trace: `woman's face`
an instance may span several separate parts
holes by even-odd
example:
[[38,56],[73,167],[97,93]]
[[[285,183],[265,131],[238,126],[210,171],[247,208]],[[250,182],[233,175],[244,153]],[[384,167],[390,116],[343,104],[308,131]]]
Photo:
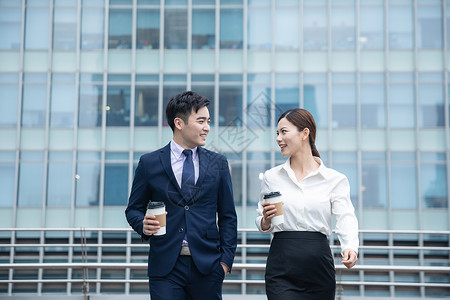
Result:
[[283,118],[278,122],[277,133],[277,138],[276,140],[281,149],[282,156],[285,157],[290,156],[300,151],[304,144],[305,136],[307,139],[308,133],[308,128],[300,132],[295,125],[294,125],[285,118]]

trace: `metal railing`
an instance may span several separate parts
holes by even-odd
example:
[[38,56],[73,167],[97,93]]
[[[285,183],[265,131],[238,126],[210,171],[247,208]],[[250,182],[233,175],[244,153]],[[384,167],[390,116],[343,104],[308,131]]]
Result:
[[[124,294],[147,293],[148,280],[146,276],[148,247],[131,229],[93,228],[0,228],[0,295],[13,295],[19,293],[33,293],[39,295],[48,293],[85,294],[120,293]],[[350,295],[369,296],[374,294],[392,297],[408,295],[417,298],[425,298],[431,296],[450,296],[450,231],[390,231],[360,230],[361,243],[358,264],[349,271],[339,263],[339,254],[340,250],[335,237],[330,238],[330,246],[335,254],[338,291],[338,295]],[[224,293],[257,294],[264,293],[264,278],[265,262],[270,244],[270,235],[258,233],[255,229],[240,229],[238,249],[232,273],[224,280]]]

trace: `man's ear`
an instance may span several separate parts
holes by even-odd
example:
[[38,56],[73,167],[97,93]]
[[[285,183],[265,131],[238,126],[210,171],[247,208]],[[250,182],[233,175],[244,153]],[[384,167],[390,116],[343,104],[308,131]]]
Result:
[[182,129],[184,126],[184,122],[181,118],[177,117],[174,120],[175,129],[176,127],[178,130],[182,130]]

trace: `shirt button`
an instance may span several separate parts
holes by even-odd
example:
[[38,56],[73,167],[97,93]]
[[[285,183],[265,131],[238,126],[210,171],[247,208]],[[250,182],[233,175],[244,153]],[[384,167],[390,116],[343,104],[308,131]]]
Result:
[[184,208],[186,211],[189,210],[189,206],[187,204]]
[[179,228],[179,232],[182,233],[184,230],[184,228]]

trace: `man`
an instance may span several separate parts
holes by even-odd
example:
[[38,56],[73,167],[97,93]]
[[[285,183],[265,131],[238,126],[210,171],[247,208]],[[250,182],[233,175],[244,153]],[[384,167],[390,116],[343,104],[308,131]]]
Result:
[[[166,109],[167,120],[173,132],[173,138],[169,144],[160,149],[142,156],[137,167],[126,213],[127,221],[143,239],[150,241],[148,268],[150,295],[152,300],[171,300],[186,299],[205,300],[222,299],[222,284],[226,273],[231,271],[237,243],[237,219],[233,199],[231,179],[227,161],[224,156],[202,148],[206,142],[206,137],[210,129],[210,115],[207,107],[209,100],[191,91],[187,91],[173,97],[169,102]],[[160,227],[155,215],[145,214],[149,201],[160,201],[165,203],[167,213],[166,218],[166,234],[162,236],[154,235]]]

